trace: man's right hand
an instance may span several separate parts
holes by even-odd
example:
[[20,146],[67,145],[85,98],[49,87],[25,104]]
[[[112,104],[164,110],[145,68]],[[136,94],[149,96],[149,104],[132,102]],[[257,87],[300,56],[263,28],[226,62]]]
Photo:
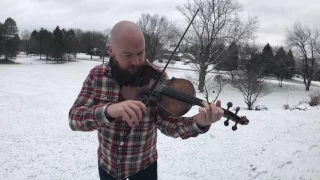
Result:
[[146,115],[147,111],[146,106],[140,101],[129,100],[125,101],[109,105],[106,109],[106,114],[111,117],[113,118],[122,117],[122,119],[126,121],[131,128],[132,128],[140,123],[139,122],[142,118],[144,112]]

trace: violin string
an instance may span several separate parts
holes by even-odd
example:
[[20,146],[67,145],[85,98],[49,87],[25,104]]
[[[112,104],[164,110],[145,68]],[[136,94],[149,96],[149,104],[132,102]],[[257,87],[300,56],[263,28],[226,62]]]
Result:
[[[202,107],[202,100],[187,94],[183,92],[178,91],[175,89],[171,87],[166,87],[164,91],[168,93],[171,93],[177,97],[179,98],[177,99],[181,98],[185,99],[190,103],[196,104],[197,105],[201,105]],[[231,119],[229,120],[235,121],[233,120],[238,119],[232,115],[232,113],[227,110],[224,110],[225,114],[225,117],[229,117]]]
[[[169,93],[179,97],[183,99],[186,99],[187,101],[197,105],[202,104],[198,101],[203,101],[190,95],[183,92],[177,90],[171,87],[167,86],[166,87],[165,89],[167,90],[168,94]],[[150,80],[153,78],[145,78],[143,77],[138,80],[135,80],[140,82],[140,80],[144,81],[146,80]],[[160,81],[158,85],[163,85],[165,84],[161,82]]]
[[202,104],[199,101],[201,100],[197,98],[183,92],[177,90],[171,87],[167,87],[163,90],[166,92],[175,95],[173,96],[177,96],[179,98],[185,99],[189,102],[194,104],[199,105],[199,103]]

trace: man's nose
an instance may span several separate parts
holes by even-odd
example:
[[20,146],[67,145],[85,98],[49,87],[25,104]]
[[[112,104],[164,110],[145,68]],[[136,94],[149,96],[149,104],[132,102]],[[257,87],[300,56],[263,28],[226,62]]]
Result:
[[138,65],[140,63],[140,59],[139,56],[135,56],[131,61],[131,64],[134,65]]

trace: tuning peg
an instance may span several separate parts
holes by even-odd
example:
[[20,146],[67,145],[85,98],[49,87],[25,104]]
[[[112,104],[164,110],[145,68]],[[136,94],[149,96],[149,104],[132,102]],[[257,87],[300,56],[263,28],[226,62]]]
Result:
[[232,125],[232,130],[235,131],[237,130],[237,126],[235,124],[233,127]]
[[[232,130],[235,131],[237,130],[237,125],[239,121],[236,121],[235,125],[233,127],[232,125]],[[239,112],[240,108],[241,107],[237,107],[236,110],[235,114],[237,114]]]
[[224,125],[226,126],[230,125],[229,124],[228,120],[229,122],[229,116],[225,122],[224,120]]
[[239,112],[240,108],[241,107],[237,107],[236,110],[235,114],[237,114]]
[[230,107],[231,108],[233,106],[232,102],[228,102],[227,105],[228,109],[227,107],[228,111]]
[[237,125],[239,121],[236,121],[235,125],[233,127],[232,125],[232,129],[233,131],[237,130]]

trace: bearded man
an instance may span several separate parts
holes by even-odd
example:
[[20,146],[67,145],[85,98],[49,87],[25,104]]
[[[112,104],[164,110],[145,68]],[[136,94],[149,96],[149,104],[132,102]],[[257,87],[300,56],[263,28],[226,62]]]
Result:
[[[217,122],[223,115],[223,110],[219,107],[221,102],[213,103],[209,105],[207,101],[203,101],[204,108],[200,108],[198,113],[190,117],[176,117],[170,116],[166,117],[156,105],[151,103],[146,105],[140,101],[134,100],[125,100],[121,90],[123,86],[132,84],[139,74],[142,67],[150,62],[146,61],[145,52],[145,41],[144,36],[141,30],[135,23],[126,20],[118,22],[112,29],[111,34],[111,44],[107,47],[111,56],[108,63],[93,67],[84,81],[82,88],[69,112],[69,124],[71,129],[75,131],[92,131],[96,130],[98,134],[99,146],[97,151],[98,157],[98,166],[99,176],[101,180],[120,180],[128,178],[130,180],[153,180],[157,179],[157,161],[158,157],[156,144],[157,142],[157,129],[167,136],[185,139],[192,137],[196,137],[200,134],[206,133],[213,123]],[[159,72],[158,68],[154,68]]]

